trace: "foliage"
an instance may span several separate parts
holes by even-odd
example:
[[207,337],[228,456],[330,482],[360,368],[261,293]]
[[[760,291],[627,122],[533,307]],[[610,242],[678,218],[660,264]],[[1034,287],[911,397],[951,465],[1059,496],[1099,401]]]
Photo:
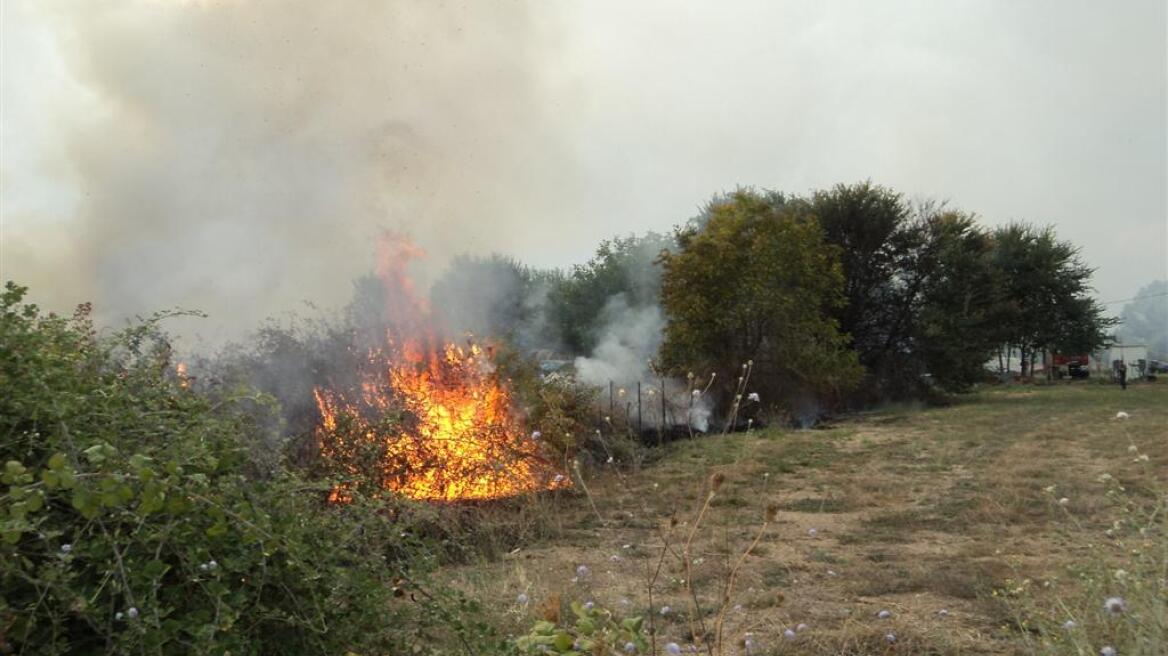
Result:
[[809,201],[811,211],[819,221],[827,241],[838,246],[844,278],[843,291],[846,301],[835,310],[842,330],[849,335],[861,363],[879,378],[904,349],[911,332],[909,322],[919,283],[912,261],[921,241],[919,233],[911,223],[909,209],[900,195],[888,189],[867,182],[854,185],[837,185],[830,190],[816,192]]
[[984,377],[985,365],[997,346],[994,336],[995,309],[1000,301],[997,271],[991,266],[992,241],[989,234],[978,226],[972,216],[950,211],[930,213],[920,222],[918,230],[922,233],[926,253],[915,267],[920,277],[919,289],[920,305],[911,321],[913,353],[922,370],[931,374],[944,390],[964,391]]
[[1107,331],[1115,322],[1104,317],[1102,307],[1089,296],[1091,289],[1089,283],[1093,270],[1081,261],[1078,248],[1057,238],[1052,228],[1039,228],[1023,223],[1012,223],[996,230],[993,235],[994,241],[993,262],[1000,275],[1002,300],[998,307],[995,324],[998,328],[997,342],[1019,349],[1023,356],[1024,375],[1028,373],[1037,355],[1045,351],[1075,354],[1093,352],[1105,343]]
[[820,395],[832,395],[852,387],[861,372],[854,354],[848,350],[835,320],[826,315],[842,305],[843,278],[838,259],[838,249],[826,243],[820,225],[796,206],[776,206],[769,196],[741,190],[712,208],[703,227],[692,225],[678,232],[678,251],[663,254],[662,304],[668,319],[661,357],[665,366],[676,371],[699,370],[717,372],[720,380],[733,381],[743,363],[753,359],[757,388],[771,399],[788,398],[805,390]]
[[829,241],[841,249],[847,302],[835,313],[867,373],[864,395],[875,398],[909,398],[921,395],[924,373],[946,390],[961,390],[978,380],[997,343],[989,336],[990,310],[997,301],[996,282],[988,255],[989,240],[972,217],[931,202],[909,205],[898,192],[866,182],[815,193],[808,204],[823,226]]
[[580,354],[590,353],[598,341],[603,324],[603,311],[614,297],[622,296],[627,306],[633,308],[653,306],[658,302],[661,272],[655,262],[661,251],[674,245],[669,237],[650,232],[642,236],[618,237],[601,242],[594,257],[585,264],[577,266],[551,290],[548,300],[551,320],[568,352]]
[[244,447],[248,433],[258,430],[253,412],[238,411],[239,401],[264,402],[261,397],[212,399],[194,391],[170,365],[170,349],[154,318],[108,338],[97,338],[84,310],[71,319],[41,315],[35,306],[22,304],[24,289],[9,283],[0,301],[0,428],[6,438],[0,444],[0,592],[0,651],[51,653],[329,653],[436,649],[477,633],[474,604],[454,593],[430,591],[425,584],[430,549],[382,502],[358,498],[340,508],[323,503],[325,488],[284,471],[255,466]]
[[574,623],[561,622],[559,626],[551,621],[541,620],[535,623],[529,633],[516,639],[514,644],[522,654],[563,654],[626,655],[632,653],[646,653],[649,647],[649,641],[644,630],[644,619],[640,617],[617,619],[611,611],[596,605],[571,602]]
[[595,412],[598,391],[568,378],[556,375],[542,377],[536,362],[517,349],[501,343],[496,351],[496,362],[501,376],[507,380],[527,425],[540,433],[540,439],[567,464],[581,448],[590,446],[586,440],[596,419]]

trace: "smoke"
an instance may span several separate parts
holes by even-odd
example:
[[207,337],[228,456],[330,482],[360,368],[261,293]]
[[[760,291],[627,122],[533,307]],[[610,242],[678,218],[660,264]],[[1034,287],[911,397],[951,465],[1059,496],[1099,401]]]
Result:
[[[665,425],[688,425],[702,432],[707,431],[713,404],[708,394],[694,394],[688,381],[672,379],[661,380],[651,366],[661,346],[665,321],[660,305],[631,306],[623,293],[609,297],[602,314],[603,324],[598,343],[589,357],[576,357],[574,363],[577,379],[585,384],[605,389],[611,386],[624,390],[632,389],[640,382],[649,386],[654,395],[664,393],[666,402]],[[659,398],[644,412],[642,418],[645,426],[658,427],[662,424],[661,414],[655,406]]]
[[[45,28],[85,102],[55,106],[59,128],[41,150],[59,152],[67,164],[54,171],[76,195],[71,208],[19,210],[6,250],[13,259],[8,274],[70,301],[95,300],[100,316],[109,319],[177,305],[208,311],[211,325],[235,334],[306,299],[338,307],[349,295],[352,280],[373,266],[373,240],[382,226],[408,233],[429,253],[428,266],[438,268],[455,252],[524,249],[547,237],[526,228],[529,218],[543,216],[564,199],[573,159],[549,126],[555,105],[572,101],[555,76],[557,32],[542,4],[281,0],[104,3],[85,0],[51,0],[30,12]],[[541,195],[549,174],[559,179],[555,199]],[[36,245],[60,242],[64,232],[68,246],[51,251]]]
[[597,345],[589,357],[576,357],[575,364],[577,378],[584,383],[599,387],[607,387],[610,380],[620,385],[653,380],[655,376],[650,372],[649,361],[656,356],[661,345],[664,320],[659,306],[630,307],[623,294],[619,294],[609,299],[603,311],[604,323]]

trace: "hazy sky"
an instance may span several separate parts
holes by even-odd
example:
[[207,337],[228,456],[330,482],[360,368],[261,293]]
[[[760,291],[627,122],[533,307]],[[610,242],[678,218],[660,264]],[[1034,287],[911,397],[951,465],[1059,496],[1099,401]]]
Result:
[[171,1],[0,0],[3,17],[2,111],[3,277],[31,285],[37,298],[56,308],[94,299],[106,317],[180,305],[208,310],[217,326],[245,327],[306,300],[335,305],[347,295],[351,277],[371,267],[372,239],[381,226],[410,233],[431,253],[434,266],[458,251],[502,251],[534,265],[560,265],[585,260],[600,239],[620,233],[669,230],[716,192],[750,184],[797,193],[868,178],[914,197],[946,199],[994,224],[1017,219],[1056,226],[1060,236],[1081,246],[1102,300],[1126,298],[1152,279],[1168,277],[1168,12],[1164,0],[1115,2],[626,2],[400,2],[233,0]]

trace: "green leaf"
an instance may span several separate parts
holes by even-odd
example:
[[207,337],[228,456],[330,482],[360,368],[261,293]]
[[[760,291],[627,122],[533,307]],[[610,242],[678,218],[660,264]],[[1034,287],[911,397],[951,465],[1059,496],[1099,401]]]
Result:
[[4,473],[0,477],[0,481],[10,485],[18,484],[27,470],[20,461],[10,460],[5,463]]
[[562,632],[556,635],[553,645],[557,651],[565,652],[571,649],[575,641],[571,635]]
[[96,517],[100,510],[100,505],[95,497],[84,488],[77,488],[72,497],[72,506],[82,514],[82,516],[88,519],[92,519]]
[[64,469],[67,464],[67,458],[63,453],[57,452],[50,457],[48,461],[48,467],[50,470],[57,471]]
[[169,565],[159,560],[152,560],[143,567],[143,572],[148,578],[155,579],[161,576],[170,569]]
[[42,491],[36,490],[27,498],[26,504],[29,512],[36,512],[42,509],[44,505],[44,497]]
[[50,491],[55,490],[60,486],[60,474],[57,470],[47,469],[41,472],[41,480],[45,487]]

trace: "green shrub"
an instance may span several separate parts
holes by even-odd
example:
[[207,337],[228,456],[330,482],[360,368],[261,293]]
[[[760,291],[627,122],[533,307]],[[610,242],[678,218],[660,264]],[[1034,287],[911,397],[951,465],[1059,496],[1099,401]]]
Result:
[[403,520],[397,501],[355,495],[351,503],[331,506],[324,501],[329,485],[304,480],[285,470],[256,467],[244,447],[256,430],[255,395],[209,398],[192,391],[171,366],[171,351],[158,326],[163,314],[109,337],[97,337],[84,307],[71,319],[41,314],[35,306],[22,304],[24,289],[9,282],[0,301],[0,463],[0,653],[312,653],[425,653],[487,638],[473,602],[453,592],[429,590],[425,577],[434,560],[430,549]]
[[597,655],[646,653],[650,645],[644,630],[642,617],[626,618],[620,621],[608,610],[590,603],[585,605],[572,601],[572,621],[561,621],[557,623],[545,620],[536,622],[529,633],[516,639],[514,644],[522,654],[593,654]]

